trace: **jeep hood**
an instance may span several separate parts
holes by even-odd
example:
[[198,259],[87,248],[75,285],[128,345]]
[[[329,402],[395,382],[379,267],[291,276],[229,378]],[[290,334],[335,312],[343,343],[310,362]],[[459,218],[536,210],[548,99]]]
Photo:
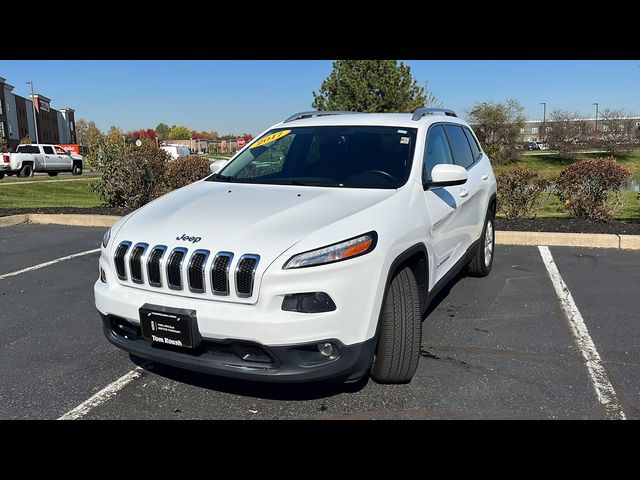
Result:
[[[200,181],[159,198],[134,213],[118,232],[115,244],[121,241],[146,242],[151,246],[162,244],[171,249],[178,246],[194,249],[206,249],[212,252],[229,251],[238,257],[243,254],[250,253],[261,255],[261,263],[266,267],[285,251],[314,231],[366,209],[394,195],[397,190],[387,189],[352,189],[321,187],[242,184]],[[196,243],[176,239],[183,236],[202,238]]]

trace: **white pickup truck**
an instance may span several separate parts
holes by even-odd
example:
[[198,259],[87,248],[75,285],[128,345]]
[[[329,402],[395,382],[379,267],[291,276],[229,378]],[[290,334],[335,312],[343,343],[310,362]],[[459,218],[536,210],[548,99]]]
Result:
[[23,144],[18,146],[15,153],[3,153],[0,162],[0,180],[6,175],[15,174],[20,177],[30,177],[37,172],[46,172],[51,176],[55,176],[62,172],[70,172],[74,175],[78,175],[82,174],[83,164],[83,156],[75,154],[70,154],[59,145],[49,144]]

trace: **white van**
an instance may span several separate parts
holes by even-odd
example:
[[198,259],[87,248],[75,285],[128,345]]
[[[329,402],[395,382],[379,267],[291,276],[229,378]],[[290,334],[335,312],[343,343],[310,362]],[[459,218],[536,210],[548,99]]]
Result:
[[190,150],[186,147],[182,145],[164,145],[160,147],[169,154],[173,160],[183,156],[187,156],[190,155]]

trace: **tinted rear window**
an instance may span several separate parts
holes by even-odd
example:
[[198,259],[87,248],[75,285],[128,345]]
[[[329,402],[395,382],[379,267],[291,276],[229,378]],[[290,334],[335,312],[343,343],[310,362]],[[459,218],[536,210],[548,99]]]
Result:
[[462,129],[467,137],[467,138],[473,154],[473,158],[476,160],[479,158],[480,154],[480,150],[478,145],[473,135],[469,129],[465,128]]
[[454,161],[456,164],[467,168],[475,162],[467,139],[461,127],[456,125],[445,125],[445,130],[453,153]]
[[20,153],[30,153],[34,154],[36,153],[40,153],[39,149],[37,146],[29,145],[19,145],[16,151]]
[[53,154],[54,152],[52,147],[50,146],[42,146],[44,153],[49,154]]

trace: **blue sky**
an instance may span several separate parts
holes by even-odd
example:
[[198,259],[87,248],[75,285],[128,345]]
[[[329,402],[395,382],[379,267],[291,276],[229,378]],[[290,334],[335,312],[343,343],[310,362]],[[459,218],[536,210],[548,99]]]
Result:
[[[197,130],[217,130],[220,134],[246,132],[255,134],[295,112],[310,109],[312,90],[318,90],[322,81],[331,72],[331,61],[242,61],[0,61],[0,76],[16,87],[15,93],[25,96],[29,93],[26,81],[33,80],[38,93],[50,97],[54,108],[72,107],[76,109],[76,118],[92,119],[103,131],[116,124],[126,130],[154,127],[160,122],[182,124]],[[593,114],[592,102],[599,102],[601,108],[624,108],[640,116],[640,61],[448,61],[407,61],[420,84],[429,81],[429,88],[443,105],[462,112],[478,101],[517,99],[522,103],[529,118],[542,118],[542,102],[547,101],[548,112],[554,108],[563,108],[589,115]]]

